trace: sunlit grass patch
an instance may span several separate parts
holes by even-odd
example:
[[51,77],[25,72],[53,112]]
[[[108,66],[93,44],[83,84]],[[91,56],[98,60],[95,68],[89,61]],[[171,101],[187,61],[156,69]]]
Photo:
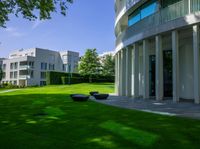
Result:
[[116,143],[112,140],[112,136],[105,136],[101,137],[97,137],[93,138],[87,140],[88,142],[95,143],[105,148],[116,148],[117,147]]
[[36,124],[37,122],[37,121],[29,119],[25,121],[27,122],[25,123],[30,124]]
[[90,84],[85,83],[81,84],[54,86],[49,86],[23,89],[12,92],[4,93],[0,94],[0,149],[30,149],[34,148],[39,149],[120,149],[168,149],[172,148],[176,149],[191,148],[199,148],[200,144],[200,121],[188,119],[166,116],[143,112],[118,108],[97,103],[92,101],[82,102],[75,102],[70,98],[70,94],[74,94],[78,93],[83,94],[89,94],[90,91],[96,90],[102,93],[110,93],[114,92],[114,84],[110,83],[96,83]]
[[158,138],[158,135],[148,132],[131,127],[125,126],[127,125],[122,124],[112,121],[107,121],[101,124],[100,123],[100,128],[101,127],[113,133],[118,135],[124,139],[128,140],[138,145],[147,147],[150,146],[156,142]]
[[65,112],[59,108],[57,107],[53,107],[49,106],[45,108],[44,111],[48,116],[52,117],[61,116],[65,114]]
[[47,102],[40,100],[34,100],[32,104],[35,105],[43,105]]

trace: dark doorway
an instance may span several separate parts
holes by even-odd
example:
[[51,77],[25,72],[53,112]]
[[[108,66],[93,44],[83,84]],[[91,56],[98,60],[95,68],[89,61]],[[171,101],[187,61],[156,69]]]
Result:
[[155,55],[150,55],[149,58],[150,63],[148,64],[150,65],[149,70],[149,95],[151,96],[155,96]]
[[163,75],[164,85],[164,97],[172,97],[172,93],[173,89],[172,82],[173,77],[172,74],[172,51],[170,50],[166,51],[163,51],[163,71],[164,71],[163,73],[164,77]]

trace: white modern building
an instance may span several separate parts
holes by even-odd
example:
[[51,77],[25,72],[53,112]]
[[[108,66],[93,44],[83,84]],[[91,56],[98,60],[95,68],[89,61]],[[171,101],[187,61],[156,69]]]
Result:
[[79,59],[79,53],[77,52],[67,51],[59,52],[43,49],[38,48],[34,48],[32,49],[23,50],[18,50],[14,52],[10,53],[9,58],[7,59],[0,59],[1,63],[2,63],[1,66],[3,70],[3,76],[2,83],[10,83],[15,85],[24,86],[42,85],[46,85],[46,71],[67,72],[73,73],[77,72],[78,63]]
[[2,67],[4,58],[0,58],[0,67]]
[[115,54],[115,52],[113,51],[109,51],[105,52],[101,54],[99,54],[99,57],[103,58],[107,55],[111,55],[114,56]]
[[148,99],[154,97],[158,100],[162,100],[169,96],[174,102],[178,102],[181,99],[185,99],[193,101],[196,103],[200,103],[200,38],[199,34],[200,32],[200,0],[115,0],[116,21],[115,23],[116,45],[115,51],[116,67],[116,93],[121,96],[140,97]]

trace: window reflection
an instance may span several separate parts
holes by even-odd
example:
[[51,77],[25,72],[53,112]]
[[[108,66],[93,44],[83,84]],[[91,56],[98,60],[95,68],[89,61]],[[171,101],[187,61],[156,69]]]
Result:
[[155,0],[153,0],[145,4],[139,8],[130,15],[129,14],[128,21],[128,26],[129,26],[133,25],[146,17],[151,15],[155,13],[158,9],[158,2]]

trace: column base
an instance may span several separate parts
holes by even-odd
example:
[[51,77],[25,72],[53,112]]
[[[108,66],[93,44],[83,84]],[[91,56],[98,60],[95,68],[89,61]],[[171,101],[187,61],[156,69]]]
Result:
[[200,97],[193,102],[196,104],[200,104],[200,100],[199,102]]
[[179,98],[175,97],[173,99],[173,103],[179,103]]
[[163,97],[156,97],[156,101],[163,101]]

